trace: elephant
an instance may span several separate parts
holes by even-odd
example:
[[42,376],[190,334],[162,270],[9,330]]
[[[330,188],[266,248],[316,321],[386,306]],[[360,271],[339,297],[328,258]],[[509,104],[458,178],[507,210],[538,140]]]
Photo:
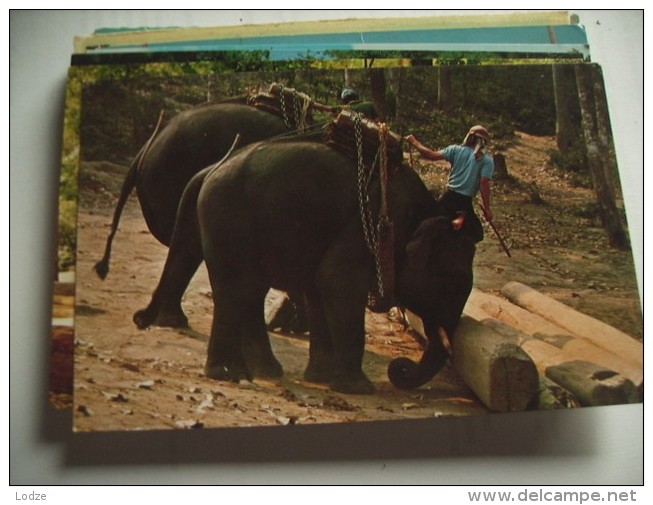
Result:
[[[283,368],[273,353],[263,318],[264,297],[269,288],[305,293],[310,337],[308,364],[303,378],[310,382],[328,384],[333,391],[355,394],[371,394],[376,388],[362,370],[365,339],[364,323],[369,291],[376,285],[375,254],[369,249],[361,223],[360,164],[314,135],[301,138],[257,142],[238,151],[217,169],[208,169],[195,176],[185,190],[165,266],[148,306],[134,314],[134,322],[143,329],[161,318],[183,316],[180,298],[202,259],[206,262],[215,306],[204,373],[211,379],[234,381],[282,377]],[[394,236],[394,301],[421,317],[429,340],[419,364],[402,357],[391,362],[387,370],[392,384],[406,390],[428,383],[448,361],[446,339],[453,335],[472,287],[475,244],[468,235],[456,231],[420,178],[402,159],[387,183],[386,200]],[[381,176],[368,177],[369,214],[376,215],[383,203]]]
[[[314,104],[307,96],[273,83],[269,93],[250,94],[197,106],[176,115],[159,132],[158,128],[149,140],[141,149],[132,162],[122,186],[120,195],[114,213],[110,232],[106,243],[104,257],[93,267],[100,278],[105,279],[108,274],[112,244],[124,205],[135,187],[144,218],[150,231],[159,242],[169,247],[178,206],[185,186],[197,172],[220,159],[230,150],[238,134],[239,147],[299,129],[302,121],[310,121],[310,116],[301,118],[298,114],[303,102]],[[273,114],[270,102],[273,92],[285,97],[286,101],[284,114]],[[248,104],[256,101],[256,97],[265,97],[264,108],[258,108]]]

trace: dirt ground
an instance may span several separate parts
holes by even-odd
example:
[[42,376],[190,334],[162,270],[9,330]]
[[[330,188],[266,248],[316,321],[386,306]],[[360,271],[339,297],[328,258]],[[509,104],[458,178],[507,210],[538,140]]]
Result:
[[[430,384],[413,391],[400,391],[391,385],[386,374],[387,363],[396,356],[419,357],[420,349],[408,330],[390,314],[368,314],[364,369],[378,390],[374,395],[343,395],[301,380],[308,358],[308,340],[302,335],[271,333],[272,346],[285,371],[283,380],[230,383],[212,381],[202,375],[212,315],[211,289],[204,265],[195,277],[182,303],[192,327],[185,331],[157,327],[139,331],[132,322],[132,313],[146,306],[163,267],[167,250],[149,234],[134,195],[127,205],[114,243],[110,274],[102,282],[91,269],[101,257],[113,211],[115,189],[104,183],[81,189],[76,280],[74,383],[74,422],[76,431],[176,429],[327,423],[484,414],[489,412],[448,365]],[[475,287],[495,294],[509,281],[518,280],[642,340],[643,324],[631,252],[610,249],[598,218],[592,211],[592,191],[576,188],[547,164],[548,150],[553,148],[553,139],[520,135],[519,144],[505,153],[512,180],[494,184],[494,211],[496,224],[512,247],[509,259],[488,227],[485,241],[479,245],[475,263]],[[444,166],[415,160],[415,166],[430,187],[440,187],[447,176]]]

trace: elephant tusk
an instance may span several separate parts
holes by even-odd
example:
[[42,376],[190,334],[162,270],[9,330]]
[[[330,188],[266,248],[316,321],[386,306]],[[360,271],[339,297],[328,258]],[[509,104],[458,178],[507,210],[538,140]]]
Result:
[[450,357],[454,356],[453,355],[453,349],[450,337],[444,328],[440,326],[438,329],[438,335],[445,349]]

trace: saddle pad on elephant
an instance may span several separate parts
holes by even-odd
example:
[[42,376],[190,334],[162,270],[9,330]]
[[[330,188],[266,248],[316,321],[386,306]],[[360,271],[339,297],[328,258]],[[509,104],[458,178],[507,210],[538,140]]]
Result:
[[400,144],[401,140],[399,136],[385,128],[383,123],[379,123],[365,118],[357,112],[345,109],[340,112],[336,119],[331,122],[327,128],[327,145],[339,151],[358,162],[357,130],[359,138],[362,143],[362,161],[367,170],[373,170],[381,153],[381,138],[385,139],[385,152],[388,169],[392,171],[397,169],[403,160],[403,152]]
[[260,88],[249,94],[247,98],[247,103],[257,108],[274,114],[282,118],[289,127],[293,128],[302,129],[310,118],[310,105],[312,101],[310,97],[304,93],[300,92],[293,88],[288,88],[278,83],[272,83],[266,91],[262,91]]

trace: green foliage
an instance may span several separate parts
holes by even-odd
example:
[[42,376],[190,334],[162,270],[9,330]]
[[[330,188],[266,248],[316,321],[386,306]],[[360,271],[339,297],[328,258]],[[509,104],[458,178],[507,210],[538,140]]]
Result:
[[[365,101],[372,99],[369,66],[383,69],[386,86],[385,107],[390,128],[398,134],[414,133],[428,145],[437,148],[460,143],[471,125],[484,124],[493,134],[492,151],[501,150],[512,142],[516,130],[538,135],[553,135],[555,131],[555,109],[550,65],[485,65],[488,54],[452,54],[361,53],[360,67],[335,68],[337,61],[325,61],[307,53],[305,59],[286,62],[270,61],[266,52],[211,52],[201,61],[163,61],[127,64],[101,64],[72,67],[69,74],[65,115],[61,181],[62,212],[71,212],[78,193],[78,168],[81,161],[103,161],[126,167],[152,132],[162,109],[168,118],[195,105],[243,94],[253,86],[277,82],[304,92],[320,103],[335,106],[340,104],[340,92],[345,85],[354,87]],[[438,80],[441,74],[433,62],[448,65],[451,82],[451,103],[447,113],[438,109]],[[563,169],[580,173],[581,153],[568,154],[552,153],[554,162]],[[62,236],[62,248],[74,256],[74,239]],[[418,55],[424,66],[405,67],[407,55],[415,65]],[[330,115],[316,113],[317,118],[327,120]],[[351,59],[355,54],[348,52],[343,55]]]
[[510,124],[516,129],[535,135],[553,135],[555,131],[555,108],[552,83],[552,75],[550,66],[531,65],[515,69],[504,66],[469,66],[455,69],[453,76],[454,102],[457,107],[472,111],[480,117],[490,118],[499,123]]
[[60,271],[65,271],[75,265],[76,246],[77,200],[60,199],[59,206],[59,229],[58,266]]

